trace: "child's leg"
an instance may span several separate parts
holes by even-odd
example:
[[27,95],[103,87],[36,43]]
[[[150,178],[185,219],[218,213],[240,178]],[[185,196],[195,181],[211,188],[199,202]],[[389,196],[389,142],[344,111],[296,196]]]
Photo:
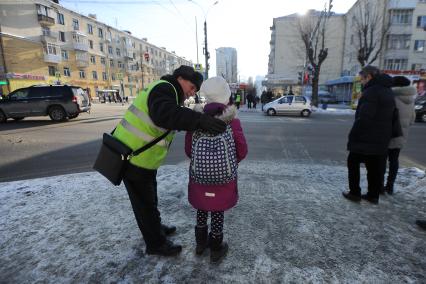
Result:
[[216,263],[220,261],[226,254],[228,250],[228,246],[226,242],[223,242],[223,231],[224,215],[224,211],[211,211],[211,231],[210,238],[211,236],[210,242],[211,254],[210,256],[211,262]]
[[197,210],[197,224],[195,227],[196,249],[196,253],[197,255],[201,255],[207,247],[208,245],[208,228],[207,223],[208,213],[207,211]]
[[211,231],[213,236],[211,237],[215,238],[215,236],[219,236],[223,234],[224,215],[224,212],[222,211],[212,211],[211,214]]

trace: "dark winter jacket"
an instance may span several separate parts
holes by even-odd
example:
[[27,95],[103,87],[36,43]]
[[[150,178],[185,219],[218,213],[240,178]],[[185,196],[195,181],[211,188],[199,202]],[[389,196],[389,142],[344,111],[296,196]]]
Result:
[[166,83],[159,84],[152,89],[148,99],[148,108],[150,117],[155,124],[156,125],[165,129],[174,130],[185,130],[192,131],[197,129],[200,121],[201,113],[195,112],[188,108],[182,107],[185,97],[182,88],[174,76],[170,75],[167,75],[160,78],[169,82],[170,82],[176,90],[178,94],[179,104],[176,101],[175,93],[171,85]]
[[393,93],[391,89],[392,83],[392,78],[386,74],[382,74],[370,80],[364,87],[361,98],[359,100],[355,115],[355,120],[352,128],[349,134],[349,138],[347,148],[350,152],[358,153],[368,155],[382,155],[386,154],[392,133],[392,119],[395,106],[395,102]]
[[[234,207],[238,200],[238,194],[237,179],[233,180],[228,183],[217,185],[208,185],[200,184],[191,179],[190,176],[188,187],[188,199],[190,203],[194,208],[207,211],[224,211]],[[237,112],[235,106],[227,106],[217,103],[210,103],[205,106],[203,111],[208,114],[216,117],[224,121],[231,126],[236,149],[236,154],[237,162],[239,162],[246,157],[248,150],[246,140],[241,125],[240,121],[236,116]],[[191,158],[193,132],[187,132],[185,139],[185,151],[187,156]],[[215,193],[215,198],[206,197],[206,192]]]
[[401,87],[393,87],[392,89],[395,96],[396,107],[398,108],[399,112],[400,123],[402,128],[403,136],[392,138],[389,145],[389,149],[402,148],[406,142],[408,136],[408,132],[409,126],[413,124],[415,120],[416,115],[414,109],[414,103],[416,95],[416,88],[413,86],[405,86]]

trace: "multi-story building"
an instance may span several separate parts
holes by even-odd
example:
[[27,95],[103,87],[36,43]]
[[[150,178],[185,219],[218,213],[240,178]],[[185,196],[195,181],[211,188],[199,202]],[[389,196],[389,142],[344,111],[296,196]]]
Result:
[[36,2],[32,1],[20,1],[16,3],[9,1],[1,4],[0,23],[0,80],[2,93],[7,93],[21,87],[37,84],[54,84],[59,83],[76,85],[89,89],[90,94],[93,98],[99,91],[113,89],[118,90],[126,96],[135,96],[137,92],[149,83],[158,79],[165,73],[169,73],[182,64],[192,66],[192,62],[178,56],[173,52],[169,52],[163,47],[158,47],[144,39],[135,38],[129,31],[121,31],[98,21],[95,15],[84,16],[62,6],[56,1],[41,0]]
[[217,76],[221,76],[229,83],[238,83],[237,66],[237,52],[235,48],[227,47],[222,47],[217,49],[216,50],[216,72]]
[[[271,30],[270,50],[266,85],[268,88],[275,89],[275,93],[283,93],[285,89],[298,83],[298,73],[305,70],[308,63],[306,56],[306,49],[302,40],[299,25],[303,22],[305,17],[312,19],[318,18],[320,12],[311,10],[305,15],[293,14],[286,16],[273,19],[273,24]],[[343,15],[334,14],[327,20],[325,46],[328,50],[327,58],[321,66],[320,83],[340,75],[342,62],[341,56],[343,48],[344,24],[344,19]]]

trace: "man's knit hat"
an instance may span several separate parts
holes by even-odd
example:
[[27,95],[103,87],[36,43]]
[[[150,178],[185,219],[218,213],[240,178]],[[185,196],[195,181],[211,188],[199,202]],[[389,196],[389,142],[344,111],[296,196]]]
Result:
[[392,78],[393,82],[393,87],[399,87],[408,86],[412,83],[411,82],[407,77],[403,76],[396,76]]
[[215,103],[228,104],[231,94],[229,86],[225,79],[221,77],[212,77],[205,81],[201,84],[200,94],[206,98],[206,103]]
[[203,77],[202,74],[194,70],[194,68],[189,66],[183,65],[180,66],[180,67],[174,70],[173,75],[175,78],[182,77],[182,78],[191,82],[196,86],[198,92],[200,89],[200,87],[203,81]]

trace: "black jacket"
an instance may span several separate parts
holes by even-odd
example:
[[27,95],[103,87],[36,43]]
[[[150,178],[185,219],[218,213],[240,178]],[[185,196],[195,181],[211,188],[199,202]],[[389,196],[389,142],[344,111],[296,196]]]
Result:
[[369,155],[382,155],[386,154],[389,143],[392,133],[392,118],[395,107],[394,95],[391,89],[392,83],[392,78],[386,74],[382,74],[372,79],[364,86],[361,98],[359,99],[358,106],[356,110],[355,119],[353,126],[349,134],[347,149],[352,152]]
[[179,104],[176,101],[175,93],[171,85],[166,83],[161,83],[155,86],[151,91],[148,98],[148,105],[149,115],[156,126],[171,130],[182,130],[193,131],[197,129],[200,121],[201,113],[193,111],[190,109],[181,106],[186,98],[180,85],[174,76],[170,75],[167,75],[160,78],[169,82],[175,87],[178,94]]

